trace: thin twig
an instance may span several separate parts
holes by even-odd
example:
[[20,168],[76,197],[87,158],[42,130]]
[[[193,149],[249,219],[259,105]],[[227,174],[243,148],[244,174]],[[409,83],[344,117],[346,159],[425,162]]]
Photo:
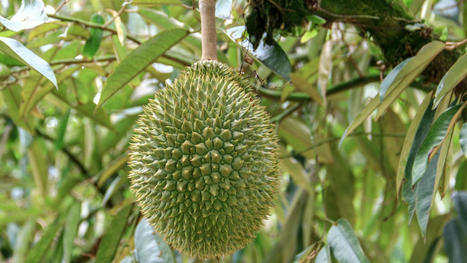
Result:
[[463,45],[467,44],[467,38],[463,40],[458,42],[446,42],[446,46],[445,49],[448,50],[453,50]]
[[60,4],[56,9],[54,12],[54,15],[58,13],[69,1],[70,0],[63,0]]
[[[326,95],[329,96],[337,94],[354,88],[362,86],[369,83],[379,81],[379,74],[373,74],[367,76],[363,78],[358,78],[345,82],[335,85],[326,91]],[[282,90],[278,89],[274,90],[261,87],[256,90],[260,95],[274,99],[281,99],[282,95]],[[294,92],[285,97],[286,100],[303,102],[312,101],[313,99],[307,94],[303,92]]]
[[[77,18],[73,17],[59,15],[53,14],[48,14],[49,17],[59,20],[67,22],[71,22],[79,24],[85,27],[100,29],[109,32],[114,35],[118,35],[117,31],[113,29],[108,27],[104,27],[103,25],[91,22]],[[166,54],[164,54],[160,56],[180,64],[184,66],[189,66],[190,64],[184,61]],[[126,38],[131,41],[141,46],[142,42],[131,35],[127,35]]]
[[119,11],[113,16],[111,16],[113,17],[102,26],[107,27],[111,24],[111,23],[125,11],[127,6],[130,4],[131,4],[132,1],[131,0],[129,1],[125,1],[122,5]]
[[[314,144],[307,148],[297,152],[294,152],[290,154],[283,155],[278,158],[283,159],[289,158],[295,155],[301,154],[319,147],[326,144],[339,141],[342,137],[332,137],[320,141]],[[381,137],[396,137],[401,138],[405,137],[405,134],[377,134],[365,132],[359,132],[357,133],[353,133],[348,135],[348,137],[368,136]]]
[[294,112],[303,106],[303,103],[296,103],[296,104],[288,108],[282,112],[275,116],[271,118],[271,122],[280,122]]
[[[78,158],[71,153],[67,148],[63,147],[60,150],[74,163],[75,163],[78,168],[82,174],[86,177],[90,177],[90,174],[85,167]],[[38,129],[35,129],[36,134],[45,139],[52,142],[55,142],[55,139],[46,134],[42,132]]]
[[109,56],[97,57],[93,59],[66,59],[53,61],[49,63],[51,66],[56,65],[63,65],[82,64],[90,63],[103,62],[108,62],[116,60],[116,57],[112,55],[113,56]]

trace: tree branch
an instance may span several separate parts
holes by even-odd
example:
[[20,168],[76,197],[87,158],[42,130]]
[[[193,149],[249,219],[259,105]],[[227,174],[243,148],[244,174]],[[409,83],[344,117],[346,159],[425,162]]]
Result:
[[[362,78],[358,78],[345,82],[336,85],[327,90],[326,95],[329,96],[337,94],[354,88],[359,87],[372,82],[376,82],[380,80],[379,74],[373,74]],[[261,87],[256,90],[261,95],[273,99],[280,99],[282,95],[282,90],[274,90]],[[286,97],[286,100],[302,102],[305,102],[313,100],[309,95],[303,92],[293,92]]]
[[217,43],[216,39],[215,16],[215,0],[199,0],[199,7],[201,19],[201,24],[202,46],[202,60],[217,60]]
[[[62,21],[76,23],[89,28],[94,28],[109,32],[113,35],[117,35],[117,31],[113,29],[100,24],[95,23],[77,18],[73,17],[65,16],[54,14],[48,14],[48,17],[56,19]],[[189,66],[190,64],[177,58],[171,56],[166,54],[164,54],[160,56],[167,59],[168,59],[185,66]],[[127,35],[126,38],[139,45],[143,44],[142,43],[141,41],[130,35]]]
[[[324,139],[318,142],[303,150],[289,154],[283,155],[278,158],[283,159],[289,158],[295,155],[301,154],[306,152],[317,148],[325,144],[326,144],[339,141],[342,137],[333,137],[325,139]],[[347,137],[371,136],[378,137],[389,137],[404,138],[406,134],[377,134],[365,132],[356,132],[358,133],[353,133],[348,135]]]

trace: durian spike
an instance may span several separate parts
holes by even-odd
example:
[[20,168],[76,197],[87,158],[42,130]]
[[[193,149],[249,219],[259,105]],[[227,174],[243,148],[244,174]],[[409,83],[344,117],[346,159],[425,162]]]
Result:
[[201,19],[202,48],[202,56],[201,60],[217,60],[217,55],[215,19],[215,0],[199,0],[199,7]]

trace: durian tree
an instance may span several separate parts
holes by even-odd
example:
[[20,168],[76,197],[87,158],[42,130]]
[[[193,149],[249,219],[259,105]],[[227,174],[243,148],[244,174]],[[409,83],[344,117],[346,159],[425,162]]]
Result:
[[460,0],[198,0],[8,0],[0,4],[0,262],[171,262],[301,262],[464,262],[467,258],[467,93],[467,2]]

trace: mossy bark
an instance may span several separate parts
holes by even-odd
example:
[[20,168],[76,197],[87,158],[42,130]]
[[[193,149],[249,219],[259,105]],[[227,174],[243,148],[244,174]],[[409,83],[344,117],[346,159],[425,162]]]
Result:
[[[355,25],[364,34],[368,34],[381,49],[387,64],[393,66],[407,58],[415,55],[421,47],[437,38],[432,32],[431,28],[423,25],[421,21],[417,21],[400,0],[249,0],[252,7],[251,15],[247,19],[247,29],[254,42],[265,32],[270,36],[277,31],[290,31],[296,26],[300,26],[307,22],[307,15],[318,15],[326,19],[329,24],[333,22],[343,22]],[[442,52],[425,71],[423,75],[431,82],[437,82],[462,53],[458,50]],[[460,85],[467,86],[466,80]],[[416,30],[408,28],[418,26]]]

